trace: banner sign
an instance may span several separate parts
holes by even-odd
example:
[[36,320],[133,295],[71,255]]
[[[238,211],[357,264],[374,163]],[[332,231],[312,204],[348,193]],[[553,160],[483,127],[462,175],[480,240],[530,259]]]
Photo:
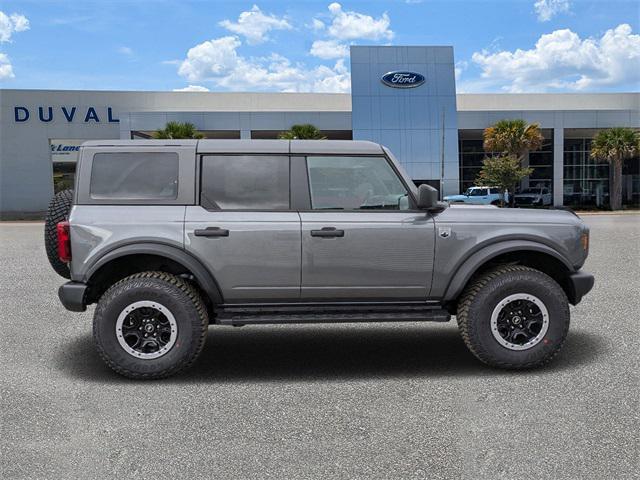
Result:
[[79,139],[50,139],[49,143],[50,143],[51,158],[52,162],[77,163],[80,146],[85,140]]

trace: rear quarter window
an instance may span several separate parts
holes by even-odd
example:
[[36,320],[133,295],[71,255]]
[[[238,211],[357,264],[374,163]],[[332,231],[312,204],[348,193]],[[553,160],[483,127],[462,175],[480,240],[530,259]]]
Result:
[[173,152],[113,152],[111,153],[98,153],[94,155],[91,169],[90,190],[91,198],[98,199],[176,199],[178,192],[178,154]]

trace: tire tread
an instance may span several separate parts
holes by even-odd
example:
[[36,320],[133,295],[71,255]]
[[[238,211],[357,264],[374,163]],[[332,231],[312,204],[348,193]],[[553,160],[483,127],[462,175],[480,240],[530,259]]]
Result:
[[166,378],[190,367],[196,361],[204,347],[207,335],[209,322],[207,311],[201,296],[195,287],[180,277],[161,271],[145,271],[128,276],[112,285],[101,297],[100,302],[109,302],[111,298],[117,295],[119,289],[125,284],[133,280],[146,279],[155,279],[163,281],[179,289],[185,293],[195,308],[202,328],[198,337],[192,355],[184,362],[167,368],[159,372],[151,373],[140,373],[121,366],[114,362],[102,349],[96,325],[102,321],[102,312],[99,303],[94,316],[93,336],[99,355],[108,366],[116,372],[129,378],[142,380]]
[[[490,282],[507,273],[531,273],[547,277],[551,281],[555,281],[542,272],[533,268],[519,265],[501,265],[486,272],[473,279],[461,295],[456,317],[460,333],[465,344],[474,356],[484,363],[501,369],[527,369],[544,366],[556,356],[561,349],[566,339],[569,327],[569,320],[565,324],[564,331],[560,342],[556,344],[554,351],[549,355],[540,360],[522,363],[515,363],[503,361],[498,359],[472,340],[473,319],[470,314],[471,307],[475,299],[482,289],[486,287]],[[558,287],[564,297],[565,304],[567,304],[566,296],[560,287]]]
[[49,261],[53,269],[61,276],[68,279],[70,278],[70,272],[69,265],[61,261],[58,257],[58,245],[57,224],[68,219],[73,200],[73,189],[67,189],[57,193],[50,201],[45,219],[44,236],[45,249]]

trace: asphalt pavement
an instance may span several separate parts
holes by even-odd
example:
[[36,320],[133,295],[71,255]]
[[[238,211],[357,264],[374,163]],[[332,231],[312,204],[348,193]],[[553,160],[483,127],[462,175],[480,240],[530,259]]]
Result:
[[55,294],[63,280],[50,269],[44,253],[41,223],[3,223],[0,230],[0,477],[61,479],[152,478],[263,478],[556,479],[638,479],[639,451],[640,215],[597,215],[584,217],[592,229],[591,252],[585,268],[596,275],[595,289],[572,312],[572,323],[565,348],[551,365],[536,371],[516,373],[485,368],[465,348],[454,321],[447,324],[363,324],[282,326],[211,327],[203,354],[192,370],[163,381],[134,382],[114,374],[99,359],[90,336],[93,307],[83,313],[66,312]]

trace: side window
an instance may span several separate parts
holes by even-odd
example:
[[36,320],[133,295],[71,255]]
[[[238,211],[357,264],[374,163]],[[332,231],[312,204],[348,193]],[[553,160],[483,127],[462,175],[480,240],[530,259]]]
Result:
[[289,156],[247,155],[234,156],[230,155],[218,155],[216,156],[203,156],[202,161],[201,196],[201,205],[208,210],[220,209],[225,210],[285,210],[290,208],[289,197]]
[[501,191],[497,188],[491,188],[490,190],[490,194],[499,194],[500,192]]
[[407,190],[395,172],[384,157],[334,157],[308,156],[307,165],[310,188],[312,208],[316,210],[406,210],[410,208]]
[[170,152],[112,152],[110,153],[98,153],[94,155],[92,163],[90,185],[90,196],[95,199],[176,199],[178,191],[178,154]]

